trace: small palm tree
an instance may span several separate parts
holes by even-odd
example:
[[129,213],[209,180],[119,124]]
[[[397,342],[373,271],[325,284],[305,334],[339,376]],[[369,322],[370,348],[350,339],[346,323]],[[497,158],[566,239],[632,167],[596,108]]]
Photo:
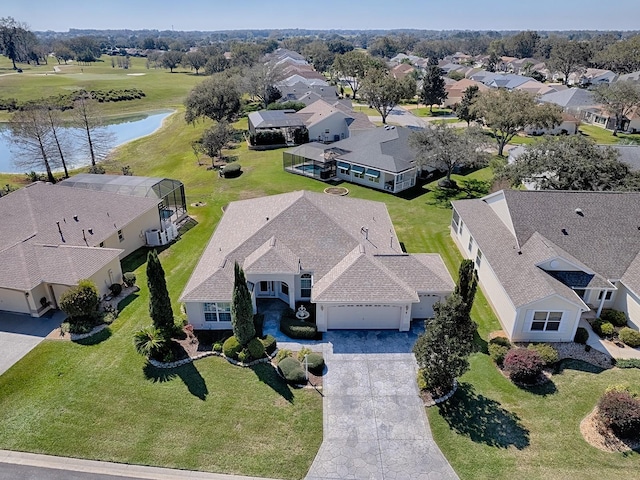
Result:
[[149,325],[148,327],[138,331],[134,334],[134,345],[137,352],[145,357],[150,358],[157,356],[166,346],[166,339],[161,330]]

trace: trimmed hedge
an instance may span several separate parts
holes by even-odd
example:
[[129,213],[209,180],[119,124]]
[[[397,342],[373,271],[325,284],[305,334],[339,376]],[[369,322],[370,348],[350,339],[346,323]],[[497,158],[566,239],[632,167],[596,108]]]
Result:
[[588,330],[582,327],[578,327],[578,328],[574,337],[574,342],[580,344],[584,345],[587,343],[589,336]]
[[511,343],[508,338],[504,337],[494,337],[496,338],[492,338],[489,342],[490,346],[492,344],[503,346],[509,348],[511,348]]
[[612,324],[618,327],[623,327],[627,325],[627,318],[624,312],[613,309],[603,309],[601,313],[600,318],[603,322],[607,322]]
[[238,354],[243,350],[241,345],[235,336],[230,336],[223,344],[222,350],[224,355],[229,358],[236,360],[238,359]]
[[272,336],[272,335],[268,335],[260,339],[263,344],[265,348],[265,352],[269,355],[270,355],[275,351],[277,347],[277,343],[275,337]]
[[325,363],[324,359],[322,354],[313,352],[307,355],[307,364],[309,371],[315,374],[319,374],[323,371]]
[[257,338],[252,338],[248,343],[246,348],[252,360],[256,360],[265,357],[265,347],[261,341]]
[[509,351],[509,347],[494,343],[489,343],[488,348],[489,354],[491,358],[498,366],[502,366],[504,361],[505,357]]
[[620,368],[635,368],[640,369],[640,359],[620,359],[616,361],[616,366]]
[[539,353],[543,361],[545,366],[554,365],[559,359],[559,355],[556,349],[550,345],[545,343],[538,344],[529,344],[527,348],[530,350],[535,351]]
[[523,383],[533,383],[541,373],[543,368],[544,362],[539,353],[535,351],[522,348],[517,348],[509,351],[503,360],[504,367],[508,372],[512,381]]
[[232,162],[227,164],[222,168],[220,172],[223,177],[227,178],[238,177],[241,173],[241,165],[236,162]]
[[287,357],[278,362],[278,368],[280,372],[288,383],[293,384],[305,384],[306,382],[305,373],[304,369],[299,361],[291,357]]
[[596,334],[600,337],[605,337],[613,335],[615,330],[613,324],[605,321],[600,318],[596,318],[598,319],[593,320],[591,324],[592,328]]
[[619,331],[618,335],[620,340],[628,346],[633,348],[640,347],[640,332],[639,332],[628,327],[624,327]]
[[316,339],[318,335],[317,326],[299,319],[298,319],[292,309],[288,309],[282,316],[280,322],[280,331],[289,337],[295,339],[304,339],[309,340]]
[[602,422],[613,431],[617,435],[623,438],[640,438],[640,399],[636,398],[626,391],[615,390],[606,392],[601,398],[598,404],[598,414]]

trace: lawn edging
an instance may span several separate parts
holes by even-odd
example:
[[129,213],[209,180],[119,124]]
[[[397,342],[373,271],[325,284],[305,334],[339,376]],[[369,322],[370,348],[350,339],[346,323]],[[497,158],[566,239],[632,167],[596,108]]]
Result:
[[431,407],[437,405],[446,401],[450,399],[455,393],[457,391],[458,385],[457,379],[453,379],[453,386],[451,390],[446,394],[445,395],[435,399],[433,399],[430,401],[424,402],[424,406],[427,407]]
[[[222,352],[208,351],[194,356],[172,362],[161,362],[154,359],[148,359],[148,362],[155,367],[165,369],[175,368],[209,356],[216,356],[224,358],[230,363],[234,365],[246,368],[262,363],[270,363],[272,358],[273,357],[266,357],[255,360],[254,361],[245,363],[237,361],[226,356]],[[273,352],[277,354],[277,349]]]

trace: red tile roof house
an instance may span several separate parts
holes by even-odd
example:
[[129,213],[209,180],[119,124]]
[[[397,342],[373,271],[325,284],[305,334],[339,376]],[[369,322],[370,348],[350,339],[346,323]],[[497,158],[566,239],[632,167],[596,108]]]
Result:
[[[126,198],[116,193],[37,182],[0,198],[0,217],[2,221],[0,238],[0,311],[22,313],[37,317],[57,307],[60,295],[83,279],[90,279],[95,282],[101,295],[109,294],[111,284],[122,282],[121,259],[148,243],[161,244],[172,240],[178,233],[171,217],[174,213],[162,197],[139,197],[132,193]],[[146,177],[119,177],[130,181]],[[111,176],[95,175],[105,181]]]
[[379,202],[301,191],[230,203],[211,238],[180,298],[184,302],[189,321],[197,329],[231,329],[230,307],[234,278],[234,262],[243,267],[252,295],[254,311],[258,310],[257,299],[275,297],[295,309],[296,301],[316,304],[316,320],[319,331],[331,329],[382,329],[409,330],[411,320],[433,317],[433,304],[452,292],[455,284],[438,254],[407,254],[403,252],[385,205]]
[[640,193],[628,192],[526,191],[504,190],[478,199],[454,201],[451,235],[463,256],[476,262],[480,285],[494,309],[505,332],[513,341],[532,342],[572,342],[583,314],[599,316],[603,308],[613,308],[626,312],[631,328],[640,329],[640,225],[637,220],[640,203]]

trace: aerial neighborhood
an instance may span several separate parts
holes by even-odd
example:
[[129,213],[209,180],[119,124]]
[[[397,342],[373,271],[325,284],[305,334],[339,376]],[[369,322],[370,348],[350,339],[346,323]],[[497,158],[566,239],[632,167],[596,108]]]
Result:
[[[416,18],[389,30],[376,30],[349,5],[353,29],[326,26],[320,12],[282,0],[300,24],[324,27],[273,28],[266,10],[263,27],[208,27],[193,17],[193,28],[157,30],[158,12],[134,29],[115,29],[111,15],[96,29],[58,21],[59,13],[48,9],[51,24],[23,22],[29,12],[18,6],[0,20],[0,410],[0,478],[47,478],[48,470],[87,480],[97,473],[134,478],[389,479],[635,478],[640,466],[640,50],[640,31],[621,27],[640,10],[611,5],[615,26],[585,4],[585,16],[603,24],[567,20],[554,30],[495,28],[478,5],[476,27],[444,23],[436,30],[415,22],[427,7],[416,3]],[[243,18],[240,6],[226,4],[219,9]]]

